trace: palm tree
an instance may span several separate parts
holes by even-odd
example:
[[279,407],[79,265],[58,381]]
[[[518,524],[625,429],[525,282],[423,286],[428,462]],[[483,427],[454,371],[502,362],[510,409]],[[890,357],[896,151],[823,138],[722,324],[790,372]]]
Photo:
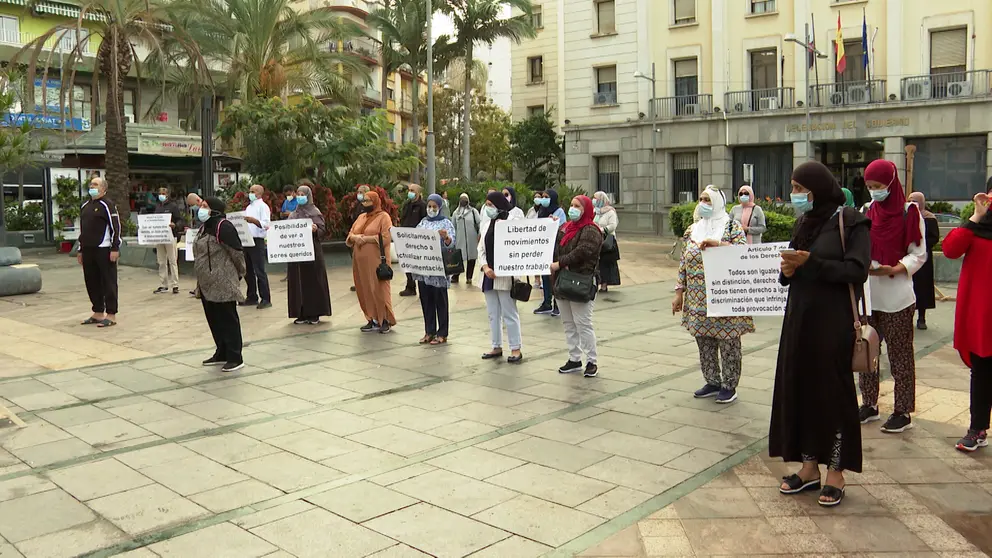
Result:
[[[370,25],[380,30],[382,42],[383,73],[403,69],[409,70],[413,77],[412,84],[412,125],[419,152],[420,138],[419,107],[420,99],[420,76],[427,68],[427,38],[425,32],[428,17],[425,0],[393,0],[392,6],[374,11],[368,19]],[[435,44],[435,60],[440,61],[448,50],[440,38]],[[414,174],[414,182],[419,182],[420,171],[419,165]],[[384,87],[384,100],[386,96]]]
[[[479,45],[491,45],[500,38],[507,38],[519,44],[525,38],[532,38],[537,35],[531,20],[532,10],[531,0],[447,0],[441,9],[452,18],[457,37],[452,47],[465,59],[465,73],[463,97],[463,107],[464,115],[462,120],[463,178],[471,181],[470,146],[471,130],[470,126],[472,79],[472,69],[474,62],[474,46]],[[507,8],[521,12],[521,15],[503,18],[502,14]]]
[[[91,40],[100,40],[93,69],[93,82],[97,87],[91,109],[90,120],[97,121],[100,78],[108,80],[105,101],[105,166],[110,198],[118,205],[122,219],[128,219],[129,166],[126,129],[127,123],[123,115],[124,80],[133,70],[140,80],[142,73],[142,62],[136,54],[135,45],[142,44],[159,51],[163,34],[170,33],[177,50],[183,50],[185,60],[191,62],[191,74],[206,69],[197,46],[181,27],[173,26],[162,0],[84,0],[79,5],[79,15],[75,25],[54,27],[23,47],[11,60],[11,66],[18,67],[22,54],[28,57],[24,86],[26,99],[34,99],[34,85],[39,63],[46,79],[56,50],[51,48],[47,54],[42,53],[46,48],[63,40],[76,38],[61,70],[63,76],[59,98],[68,99],[67,91],[72,91],[77,70],[83,63],[83,56]],[[69,117],[73,118],[73,103],[69,102]],[[42,78],[43,98],[48,80]],[[209,75],[202,74],[197,78],[209,82]]]
[[[294,0],[177,0],[169,6],[175,18],[182,20],[208,60],[224,68],[224,75],[218,78],[218,90],[229,98],[239,94],[244,101],[259,97],[285,96],[290,91],[317,92],[327,100],[356,107],[360,96],[349,78],[352,74],[369,79],[369,72],[357,55],[334,48],[338,42],[364,35],[358,25],[341,18],[329,9],[298,12],[291,6]],[[193,88],[198,85],[194,80],[187,84]],[[178,65],[162,63],[165,67]]]

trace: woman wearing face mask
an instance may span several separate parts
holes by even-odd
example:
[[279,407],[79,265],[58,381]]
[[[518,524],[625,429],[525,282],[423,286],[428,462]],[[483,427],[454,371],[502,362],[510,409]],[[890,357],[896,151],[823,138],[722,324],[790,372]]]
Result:
[[[422,196],[422,189],[420,185],[416,184],[409,184],[407,196],[408,200],[404,205],[401,211],[400,220],[400,226],[414,228],[427,216],[427,205]],[[399,293],[401,297],[416,296],[416,282],[411,273],[406,273],[407,280],[406,287]]]
[[[565,212],[559,205],[559,199],[557,191],[551,188],[539,193],[541,207],[538,212],[538,218],[552,218],[557,224],[560,230],[567,222],[567,217]],[[560,310],[553,297],[553,286],[550,275],[542,277],[541,281],[543,296],[542,303],[535,309],[533,313],[539,315],[550,315],[554,317],[560,316]]]
[[694,393],[695,398],[716,397],[716,403],[727,404],[737,400],[736,390],[741,374],[741,338],[744,334],[754,332],[753,320],[749,317],[708,317],[706,313],[706,293],[702,254],[706,248],[747,243],[742,227],[727,214],[725,199],[721,191],[710,184],[700,196],[699,208],[701,220],[687,228],[683,238],[684,247],[680,261],[676,291],[672,304],[672,313],[682,312],[682,325],[696,338],[705,385]]
[[916,299],[916,310],[918,315],[917,330],[927,330],[926,315],[927,310],[936,308],[933,249],[940,240],[939,222],[934,214],[926,208],[926,201],[924,195],[920,192],[913,192],[908,197],[909,201],[916,204],[922,215],[925,226],[925,237],[927,260],[923,265],[913,276],[914,291]]
[[755,196],[752,188],[748,185],[745,185],[740,188],[738,197],[740,204],[733,207],[731,213],[732,218],[741,225],[747,236],[747,240],[748,244],[760,244],[762,235],[766,229],[766,225],[765,216],[761,207],[755,204]]
[[[860,472],[862,468],[861,430],[852,368],[855,318],[850,293],[851,286],[860,300],[870,264],[869,221],[854,209],[844,209],[845,199],[835,178],[825,165],[810,161],[798,166],[792,174],[792,203],[800,215],[790,243],[791,252],[782,253],[780,284],[790,287],[778,352],[769,440],[769,455],[790,462],[802,462],[802,468],[795,474],[785,477],[779,489],[782,494],[794,494],[823,487],[819,499],[820,506],[838,505],[844,496],[844,470]],[[843,210],[845,245],[840,242],[840,214]],[[827,466],[826,483],[821,483],[820,463]]]
[[[599,262],[603,239],[603,231],[595,224],[593,202],[587,196],[581,195],[572,199],[568,212],[568,223],[559,230],[555,251],[554,261],[551,266],[552,284],[557,273],[563,269],[585,275],[595,275]],[[587,360],[583,375],[587,377],[594,377],[598,374],[596,338],[592,322],[594,301],[568,300],[556,291],[556,298],[559,302],[569,356],[566,364],[559,368],[559,372],[564,374],[583,370],[582,357],[584,352]]]
[[480,270],[484,273],[482,288],[486,301],[492,340],[492,350],[482,355],[482,359],[487,360],[503,358],[502,340],[502,327],[506,326],[511,354],[506,361],[510,363],[518,363],[522,361],[522,345],[520,321],[515,301],[510,295],[514,277],[496,277],[494,255],[496,221],[505,220],[512,220],[510,203],[500,192],[490,192],[483,208],[489,218],[483,225],[482,239],[478,247],[479,257],[483,263]]
[[[871,247],[870,294],[872,313],[869,320],[886,346],[892,376],[895,384],[894,395],[894,411],[882,427],[882,432],[899,433],[912,427],[911,414],[915,409],[915,365],[913,320],[915,313],[915,296],[912,276],[926,263],[925,225],[919,209],[915,204],[908,203],[894,163],[886,160],[876,160],[869,164],[864,175],[872,201],[866,205],[866,215],[871,221]],[[860,414],[862,423],[878,420],[879,374],[877,370],[872,373],[862,373],[858,379],[863,399]]]
[[290,219],[310,219],[313,224],[311,228],[315,250],[315,259],[310,262],[294,262],[287,264],[287,278],[289,317],[294,319],[294,325],[306,324],[315,325],[320,323],[320,316],[331,316],[331,304],[325,264],[321,248],[320,239],[327,233],[324,218],[315,204],[311,188],[302,184],[296,191],[297,209],[290,215]]
[[195,273],[197,278],[197,295],[203,306],[205,316],[216,346],[214,355],[202,362],[204,366],[223,365],[222,372],[234,372],[244,367],[242,355],[242,335],[237,305],[245,299],[239,284],[247,270],[241,242],[236,227],[224,218],[225,203],[218,198],[209,197],[201,201],[198,218],[203,224],[193,244]]
[[[459,251],[465,263],[466,277],[467,284],[471,285],[478,254],[478,244],[480,237],[482,219],[477,209],[471,206],[468,194],[462,193],[459,197],[459,203],[454,212],[453,218],[455,234],[455,245]],[[452,277],[452,283],[459,284],[459,274]]]
[[[361,185],[357,186],[356,201],[352,210],[351,219],[351,224],[353,225],[360,215],[366,211],[366,208],[363,204],[366,194],[370,191],[370,187],[367,185]],[[350,292],[355,292],[357,287],[353,284],[350,288]],[[353,251],[349,253],[353,259],[354,258]]]
[[523,210],[518,207],[516,192],[514,188],[507,186],[502,189],[502,193],[509,203],[512,209],[510,211],[510,215],[512,219],[524,219],[525,217]]
[[593,201],[595,215],[594,222],[602,230],[604,238],[613,235],[613,249],[601,252],[599,262],[598,284],[601,292],[608,292],[608,286],[616,286],[621,284],[618,262],[620,258],[620,253],[616,236],[616,231],[619,225],[619,219],[609,197],[605,192],[599,191],[594,194]]
[[956,448],[961,451],[971,452],[988,445],[988,433],[992,411],[992,299],[989,295],[988,282],[992,274],[992,214],[989,210],[992,193],[992,178],[985,193],[974,195],[975,210],[970,219],[963,225],[952,230],[943,241],[943,254],[952,259],[964,258],[958,285],[954,329],[954,346],[965,364],[971,369],[970,400],[970,424],[966,435],[956,443]]
[[[421,344],[441,345],[447,342],[449,330],[448,291],[450,284],[448,277],[440,276],[424,276],[413,274],[418,284],[421,304],[425,322],[425,336],[420,340]],[[443,198],[437,194],[433,194],[428,197],[427,208],[428,216],[418,224],[417,228],[438,231],[442,249],[449,247],[456,241],[456,235],[453,223],[440,212],[443,206]]]
[[381,262],[380,239],[383,244],[382,251],[385,255],[386,261],[390,261],[391,228],[392,222],[389,214],[382,209],[379,197],[375,191],[366,192],[363,203],[367,210],[360,215],[354,224],[346,240],[346,244],[354,249],[353,276],[361,309],[368,323],[360,329],[364,333],[388,333],[396,322],[392,308],[390,282],[378,280],[376,269]]

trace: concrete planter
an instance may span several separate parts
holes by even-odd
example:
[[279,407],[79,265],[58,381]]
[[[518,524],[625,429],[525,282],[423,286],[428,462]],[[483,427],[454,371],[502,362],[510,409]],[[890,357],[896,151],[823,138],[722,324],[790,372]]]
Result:
[[35,231],[7,231],[4,236],[4,241],[2,245],[20,248],[49,245],[51,244],[45,239],[45,231],[41,230]]
[[959,279],[960,275],[963,258],[955,260],[950,259],[944,256],[942,252],[935,252],[933,255],[935,275],[935,281],[938,283],[957,283]]

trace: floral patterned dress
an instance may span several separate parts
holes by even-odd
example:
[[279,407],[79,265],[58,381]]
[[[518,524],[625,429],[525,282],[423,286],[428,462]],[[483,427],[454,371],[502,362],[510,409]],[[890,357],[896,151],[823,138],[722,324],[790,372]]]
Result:
[[[691,225],[686,231],[683,238],[684,246],[679,268],[677,287],[685,289],[682,316],[682,324],[693,337],[708,337],[718,339],[733,339],[755,331],[752,317],[706,317],[706,293],[702,251],[699,245],[691,239]],[[740,224],[731,219],[723,235],[722,242],[741,245],[747,244],[747,238]]]

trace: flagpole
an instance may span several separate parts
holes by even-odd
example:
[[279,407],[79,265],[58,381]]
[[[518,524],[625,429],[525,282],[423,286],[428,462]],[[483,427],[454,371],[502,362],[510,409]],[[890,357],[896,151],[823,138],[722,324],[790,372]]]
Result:
[[[817,58],[814,47],[813,59],[813,63],[815,75],[816,88],[817,106],[820,106],[820,89]],[[811,12],[811,28],[812,38],[809,43],[815,47],[815,21],[814,14]]]

